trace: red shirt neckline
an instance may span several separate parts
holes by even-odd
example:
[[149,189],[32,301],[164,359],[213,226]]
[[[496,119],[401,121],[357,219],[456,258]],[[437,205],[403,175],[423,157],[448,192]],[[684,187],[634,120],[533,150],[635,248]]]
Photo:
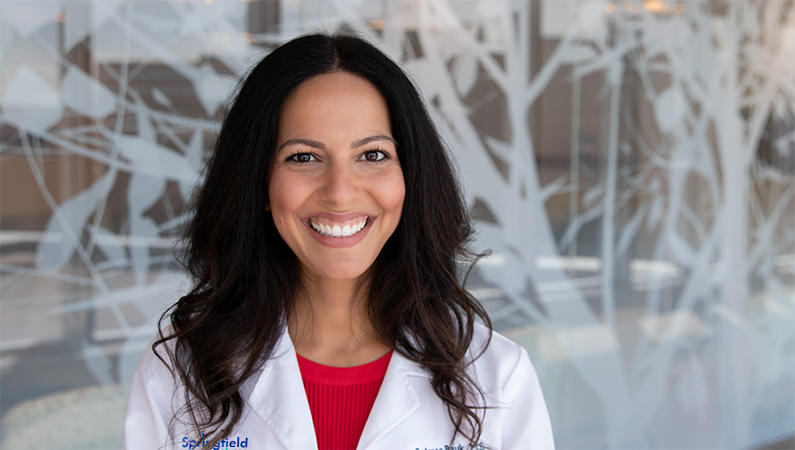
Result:
[[296,353],[300,370],[304,380],[319,383],[334,385],[352,385],[383,380],[384,376],[392,355],[393,351],[391,350],[383,356],[371,362],[362,365],[350,367],[337,367],[325,365],[312,361]]

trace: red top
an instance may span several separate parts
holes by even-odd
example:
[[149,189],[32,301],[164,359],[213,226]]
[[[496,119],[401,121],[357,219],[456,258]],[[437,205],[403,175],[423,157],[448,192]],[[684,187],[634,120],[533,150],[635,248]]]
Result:
[[352,367],[335,367],[319,364],[298,355],[298,362],[309,403],[319,449],[355,449],[386,372],[392,354],[392,350],[380,358],[364,365]]

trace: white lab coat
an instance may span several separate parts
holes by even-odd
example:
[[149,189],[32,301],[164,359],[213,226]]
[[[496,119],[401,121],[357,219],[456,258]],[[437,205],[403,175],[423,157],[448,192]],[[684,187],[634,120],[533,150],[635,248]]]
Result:
[[[483,424],[481,441],[487,448],[545,450],[554,448],[550,421],[535,371],[524,348],[495,332],[488,348],[468,369],[485,393],[488,405],[498,407],[487,411]],[[317,449],[312,419],[294,348],[285,328],[271,358],[243,386],[241,393],[245,401],[243,416],[228,436],[229,442],[220,449],[244,447],[254,449]],[[453,430],[444,404],[432,390],[429,373],[421,366],[394,352],[358,444],[358,449],[375,449],[446,450]],[[131,450],[202,448],[200,437],[188,431],[188,426],[176,422],[169,433],[170,420],[182,406],[183,393],[180,383],[175,383],[168,370],[149,348],[145,353],[134,375],[130,391],[124,429],[124,448]],[[476,354],[486,341],[487,329],[478,323],[469,354]],[[451,449],[467,449],[466,440],[458,434]],[[200,444],[192,448],[191,440]]]

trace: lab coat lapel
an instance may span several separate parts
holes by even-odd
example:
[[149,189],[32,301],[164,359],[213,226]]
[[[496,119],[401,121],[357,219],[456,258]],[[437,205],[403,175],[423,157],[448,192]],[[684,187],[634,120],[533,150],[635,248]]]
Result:
[[248,400],[251,407],[271,428],[287,449],[318,449],[317,445],[311,413],[297,360],[296,353],[285,327],[282,336],[274,348],[271,358],[264,363],[263,370],[258,381],[254,387]]
[[382,448],[375,443],[387,433],[417,410],[420,406],[420,400],[411,382],[410,377],[428,377],[421,366],[403,357],[397,352],[393,352],[387,371],[367,420],[358,444],[357,449],[364,450],[370,448]]

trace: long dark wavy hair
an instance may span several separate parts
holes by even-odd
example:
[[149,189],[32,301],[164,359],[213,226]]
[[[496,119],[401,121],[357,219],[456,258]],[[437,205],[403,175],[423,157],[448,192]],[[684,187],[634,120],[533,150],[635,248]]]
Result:
[[[194,288],[161,316],[159,338],[152,346],[159,358],[158,347],[174,339],[173,346],[164,346],[173,373],[185,385],[185,412],[194,427],[214,445],[239,422],[245,405],[239,388],[268,359],[284,329],[298,284],[299,265],[295,255],[281,238],[266,207],[269,170],[274,160],[280,110],[286,98],[300,83],[316,75],[342,70],[368,79],[385,97],[405,183],[405,197],[400,222],[368,272],[371,277],[367,308],[378,337],[402,355],[430,371],[432,388],[445,404],[455,432],[478,444],[482,431],[483,393],[466,371],[466,353],[472,340],[474,324],[478,318],[491,330],[487,312],[462,286],[467,277],[457,270],[457,261],[473,261],[477,255],[466,249],[472,232],[466,206],[445,149],[414,85],[394,62],[367,42],[352,36],[306,35],[278,47],[257,64],[243,82],[225,118],[202,185],[195,198],[194,213],[185,231],[186,248],[182,261],[194,279]],[[162,326],[168,316],[171,327]]]

